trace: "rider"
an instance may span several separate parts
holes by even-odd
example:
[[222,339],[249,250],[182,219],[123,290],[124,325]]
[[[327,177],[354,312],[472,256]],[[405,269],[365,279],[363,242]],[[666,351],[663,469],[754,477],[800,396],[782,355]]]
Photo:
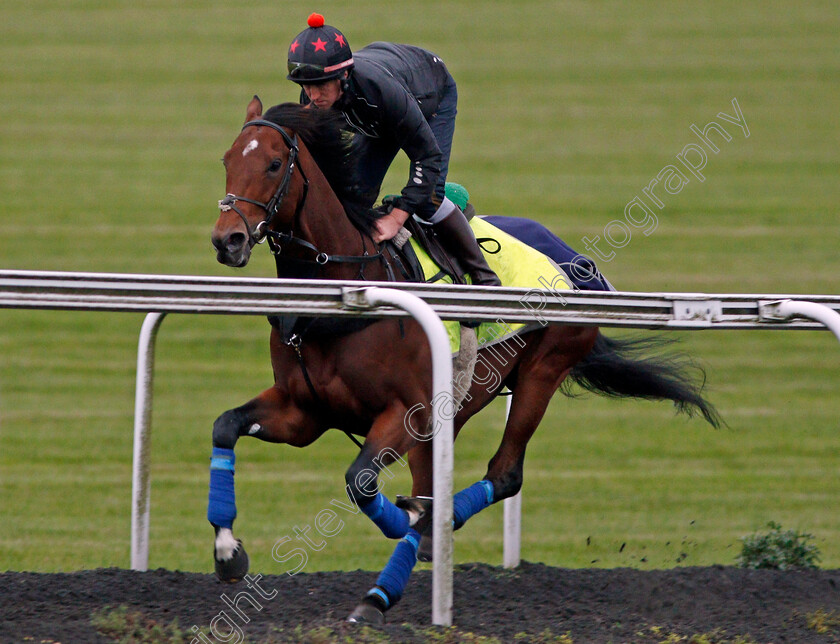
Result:
[[402,148],[411,162],[410,178],[389,213],[377,220],[373,238],[377,243],[393,238],[412,213],[432,224],[446,250],[459,259],[475,285],[500,286],[500,280],[487,264],[470,227],[461,210],[444,195],[457,106],[456,84],[441,59],[432,53],[414,46],[382,42],[373,43],[353,54],[343,34],[325,23],[322,15],[314,13],[308,19],[308,27],[293,40],[288,51],[288,79],[302,86],[301,103],[317,109],[337,109],[343,113],[354,134],[353,143],[359,153],[360,190],[372,206],[377,199],[382,182],[398,151]]

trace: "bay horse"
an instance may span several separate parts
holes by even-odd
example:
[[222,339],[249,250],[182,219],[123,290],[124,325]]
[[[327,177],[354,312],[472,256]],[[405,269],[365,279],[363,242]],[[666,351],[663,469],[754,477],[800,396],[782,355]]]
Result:
[[[432,397],[431,354],[425,333],[413,319],[391,319],[332,324],[325,321],[299,319],[292,329],[274,323],[269,339],[274,383],[250,401],[220,415],[213,425],[208,518],[214,529],[216,574],[224,581],[237,581],[247,573],[248,559],[241,541],[235,538],[234,446],[241,435],[304,448],[333,427],[363,439],[360,451],[344,474],[349,498],[388,538],[401,540],[384,570],[348,620],[382,624],[386,610],[399,600],[416,560],[421,535],[429,528],[432,485],[432,442],[420,440],[405,427],[409,412],[416,427],[429,424]],[[247,107],[245,124],[223,159],[226,170],[226,193],[211,237],[219,262],[235,268],[247,265],[254,244],[267,239],[275,254],[278,277],[383,280],[404,278],[370,236],[377,213],[353,196],[353,157],[342,130],[343,118],[335,112],[307,109],[295,104],[276,105],[263,114],[261,101],[255,96]],[[487,506],[516,494],[522,485],[525,450],[552,397],[567,378],[592,391],[612,396],[674,401],[678,411],[693,415],[696,411],[717,428],[719,415],[702,395],[703,382],[688,372],[689,365],[670,356],[642,357],[639,353],[658,346],[656,341],[606,338],[596,327],[550,325],[522,334],[514,356],[479,348],[479,356],[499,375],[499,384],[491,389],[473,380],[453,423],[456,436],[465,423],[507,387],[513,395],[502,439],[483,479],[454,495],[454,529]],[[412,479],[412,496],[395,504],[378,491],[377,478],[382,469],[407,455]]]

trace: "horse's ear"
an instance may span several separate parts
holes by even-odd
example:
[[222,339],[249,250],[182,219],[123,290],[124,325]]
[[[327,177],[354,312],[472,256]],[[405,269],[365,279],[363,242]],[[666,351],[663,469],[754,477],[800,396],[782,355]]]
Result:
[[258,96],[254,95],[247,108],[246,118],[245,122],[249,122],[258,118],[262,115],[262,110],[263,106]]

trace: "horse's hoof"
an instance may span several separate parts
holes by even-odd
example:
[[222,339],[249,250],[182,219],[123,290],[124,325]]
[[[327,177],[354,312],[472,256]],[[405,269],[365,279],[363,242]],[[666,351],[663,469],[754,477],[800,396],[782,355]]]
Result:
[[347,618],[347,623],[354,623],[377,626],[382,626],[385,622],[385,616],[382,610],[369,601],[363,600],[351,613]]
[[231,558],[223,561],[215,558],[215,550],[214,552],[215,570],[216,574],[220,581],[227,583],[235,583],[240,581],[247,573],[249,569],[249,558],[242,544],[241,540],[237,539],[237,546]]
[[417,560],[423,562],[433,562],[433,541],[430,530],[427,534],[422,535],[420,541],[417,553]]
[[407,511],[415,517],[414,523],[410,527],[422,535],[427,532],[431,532],[431,528],[433,515],[433,501],[432,497],[421,496],[413,497],[398,495],[396,498],[396,506]]

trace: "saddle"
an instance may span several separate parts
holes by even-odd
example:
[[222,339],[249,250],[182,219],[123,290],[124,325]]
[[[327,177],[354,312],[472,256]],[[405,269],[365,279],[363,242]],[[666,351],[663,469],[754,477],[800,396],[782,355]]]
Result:
[[[448,276],[455,284],[464,284],[463,271],[456,258],[449,255],[445,250],[432,226],[421,222],[410,216],[395,239],[384,242],[382,251],[388,256],[388,260],[400,273],[405,281],[414,282],[434,282]],[[338,319],[305,317],[292,315],[268,316],[268,321],[280,334],[283,342],[288,344],[296,338],[325,336],[338,337],[360,331],[376,321],[370,318]],[[413,237],[440,269],[433,275],[427,277],[412,245],[408,240]],[[314,276],[314,267],[309,263],[296,265],[286,258],[285,262],[290,263],[283,272],[290,277],[306,278]],[[396,281],[396,276],[390,269],[388,273],[389,281]]]
[[[424,282],[434,282],[447,276],[456,284],[465,284],[464,272],[457,258],[448,254],[439,239],[437,234],[431,225],[425,224],[413,217],[409,217],[404,226],[404,234],[402,230],[395,238],[386,242],[388,251],[397,263],[403,265],[408,271],[402,275],[409,281]],[[423,269],[411,243],[408,243],[410,238],[414,239],[426,252],[439,269],[435,275],[425,276]]]

